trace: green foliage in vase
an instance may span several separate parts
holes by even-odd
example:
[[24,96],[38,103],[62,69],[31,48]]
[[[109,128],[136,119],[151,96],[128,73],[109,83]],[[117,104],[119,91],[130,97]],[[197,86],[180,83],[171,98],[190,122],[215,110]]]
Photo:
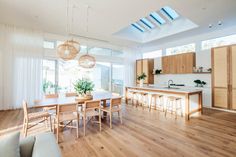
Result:
[[146,80],[144,79],[148,76],[144,73],[143,73],[137,77],[137,80],[141,81],[139,80]]
[[77,80],[74,84],[74,88],[78,94],[83,95],[88,93],[86,92],[90,92],[93,91],[94,87],[94,86],[93,82],[86,79],[81,79]]

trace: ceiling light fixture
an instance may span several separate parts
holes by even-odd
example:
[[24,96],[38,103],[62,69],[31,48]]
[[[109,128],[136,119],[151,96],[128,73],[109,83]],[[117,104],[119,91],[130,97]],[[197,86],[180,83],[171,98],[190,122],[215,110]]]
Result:
[[[95,57],[94,57],[90,55],[89,54],[88,49],[89,51],[88,47],[88,43],[87,45],[87,49],[85,50],[87,50],[86,54],[81,56],[79,59],[79,65],[84,68],[93,68],[96,64],[96,62]],[[88,26],[89,10],[89,6],[87,6],[87,27],[86,29],[88,35]]]
[[[58,46],[57,49],[57,53],[59,57],[65,61],[71,60],[75,58],[79,52],[80,50],[80,46],[79,42],[75,41],[72,38],[71,40],[67,40],[63,43]],[[66,16],[67,20],[66,25],[67,23],[66,27],[66,31],[68,37],[69,35],[69,21],[68,23],[69,15],[69,0],[67,0],[67,5]],[[73,23],[73,11],[72,9],[72,13],[71,26]]]

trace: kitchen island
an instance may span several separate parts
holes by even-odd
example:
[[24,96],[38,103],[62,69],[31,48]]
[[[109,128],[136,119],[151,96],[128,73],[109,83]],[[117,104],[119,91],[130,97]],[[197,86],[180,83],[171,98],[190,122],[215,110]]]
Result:
[[[202,113],[202,90],[195,89],[177,88],[160,87],[156,86],[145,86],[141,87],[137,86],[127,86],[125,89],[125,96],[126,104],[128,104],[128,94],[130,90],[135,90],[147,92],[152,92],[161,93],[164,95],[177,95],[184,98],[184,107],[185,119],[188,120],[189,120],[191,115],[195,113]],[[191,107],[191,103],[192,101],[190,99],[191,96],[197,96],[197,102],[194,108]]]

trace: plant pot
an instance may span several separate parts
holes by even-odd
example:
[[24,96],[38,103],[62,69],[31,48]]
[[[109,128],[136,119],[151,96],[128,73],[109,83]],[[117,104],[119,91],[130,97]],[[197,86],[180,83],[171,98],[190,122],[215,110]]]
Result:
[[91,93],[86,93],[88,94],[78,94],[78,98],[77,96],[76,99],[77,101],[81,101],[92,100],[93,99],[93,95],[92,97]]
[[139,82],[140,87],[143,87],[144,81],[142,78]]

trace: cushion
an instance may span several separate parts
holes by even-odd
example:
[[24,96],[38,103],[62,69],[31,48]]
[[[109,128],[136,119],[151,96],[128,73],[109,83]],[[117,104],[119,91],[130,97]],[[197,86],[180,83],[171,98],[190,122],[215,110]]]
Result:
[[20,141],[20,153],[21,157],[31,157],[32,155],[32,153],[35,141],[35,137],[31,136],[26,138],[25,138]]
[[36,136],[36,139],[33,150],[32,157],[61,157],[61,153],[58,145],[55,138],[53,133],[49,132],[47,133],[43,133]]
[[0,139],[0,156],[7,157],[20,157],[19,142],[20,132],[15,132],[17,133],[13,133],[9,135],[5,136],[4,137]]

